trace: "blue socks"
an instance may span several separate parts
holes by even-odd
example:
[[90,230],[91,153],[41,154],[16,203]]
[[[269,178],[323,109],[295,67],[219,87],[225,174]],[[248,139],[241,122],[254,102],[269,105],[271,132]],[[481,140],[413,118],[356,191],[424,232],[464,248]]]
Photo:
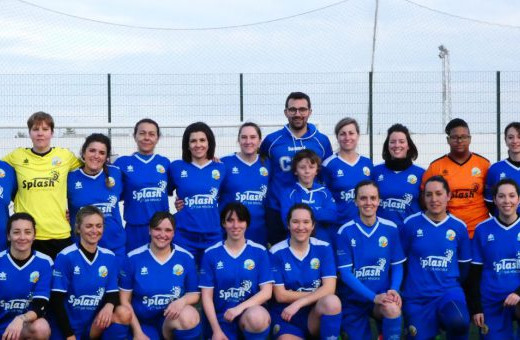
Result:
[[186,330],[173,330],[174,339],[199,340],[198,339],[200,338],[202,330],[200,323],[198,325],[193,328]]
[[130,334],[130,329],[129,325],[125,325],[117,323],[112,323],[103,333],[101,338],[109,340],[110,339],[123,340],[128,338]]
[[391,318],[383,318],[382,321],[382,327],[383,339],[386,340],[399,340],[401,336],[401,330],[402,318],[400,315],[399,317],[390,319]]
[[250,340],[263,340],[267,339],[270,330],[270,326],[267,327],[267,328],[259,333],[254,333],[246,331],[245,329],[243,330],[242,331],[244,338]]
[[320,339],[331,339],[334,337],[339,338],[342,317],[341,313],[331,315],[322,315],[320,318]]

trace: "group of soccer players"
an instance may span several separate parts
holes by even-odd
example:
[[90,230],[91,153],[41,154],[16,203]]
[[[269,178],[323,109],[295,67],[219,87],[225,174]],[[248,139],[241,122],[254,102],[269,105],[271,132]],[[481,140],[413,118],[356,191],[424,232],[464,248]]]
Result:
[[[450,153],[432,162],[427,171],[412,163],[419,155],[408,129],[399,123],[390,126],[383,147],[383,164],[375,165],[356,151],[361,132],[355,119],[343,118],[334,127],[339,147],[335,154],[327,137],[308,121],[312,111],[310,97],[295,91],[286,98],[284,113],[289,124],[263,138],[258,124],[244,123],[238,131],[239,152],[217,159],[215,135],[207,124],[199,122],[187,126],[182,139],[182,159],[171,162],[154,151],[161,135],[158,123],[144,118],[135,124],[133,135],[138,150],[132,155],[122,156],[110,165],[111,143],[106,135],[95,133],[86,138],[78,159],[67,149],[50,146],[55,123],[49,114],[37,111],[27,121],[33,147],[16,149],[0,161],[0,228],[0,283],[0,331],[2,339],[45,338],[170,339],[267,339],[337,338],[341,331],[351,339],[371,338],[370,318],[374,319],[384,339],[399,339],[404,333],[410,339],[432,339],[442,330],[452,339],[466,339],[471,318],[486,339],[512,339],[520,293],[520,228],[519,216],[520,150],[520,122],[510,123],[504,131],[510,157],[491,166],[485,158],[470,151],[471,135],[466,121],[456,118],[445,126]],[[168,196],[175,194],[175,215],[169,213]],[[13,198],[15,214],[9,217],[8,206]],[[124,201],[123,219],[119,211],[119,201]]]

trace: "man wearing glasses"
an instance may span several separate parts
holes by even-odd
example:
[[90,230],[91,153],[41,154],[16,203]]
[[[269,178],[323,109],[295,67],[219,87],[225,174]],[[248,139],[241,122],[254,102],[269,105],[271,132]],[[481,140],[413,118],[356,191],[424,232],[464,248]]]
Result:
[[284,225],[285,216],[280,216],[280,195],[285,187],[293,185],[296,180],[295,175],[291,171],[291,161],[295,154],[302,149],[311,149],[323,160],[332,154],[331,144],[327,136],[319,132],[314,124],[307,123],[312,112],[310,99],[307,94],[300,92],[293,92],[286,98],[284,113],[289,122],[281,129],[266,136],[260,147],[260,153],[271,160],[272,167],[270,175],[269,189],[267,195],[266,220],[268,228],[268,243],[272,245],[286,238],[287,234]]
[[426,171],[423,176],[422,187],[427,179],[435,175],[441,175],[448,181],[451,192],[451,198],[448,204],[448,209],[450,213],[462,220],[466,224],[470,238],[472,238],[476,225],[489,217],[489,213],[485,203],[483,194],[486,177],[490,163],[486,158],[473,152],[470,152],[469,147],[471,143],[471,134],[467,123],[463,120],[459,118],[455,118],[448,123],[445,129],[447,136],[447,141],[450,147],[450,152],[446,155],[434,160]]

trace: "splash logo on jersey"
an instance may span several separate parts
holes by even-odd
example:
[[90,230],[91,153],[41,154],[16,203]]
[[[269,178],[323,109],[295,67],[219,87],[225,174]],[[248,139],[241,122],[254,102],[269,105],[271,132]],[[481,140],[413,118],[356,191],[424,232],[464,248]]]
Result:
[[59,179],[60,175],[58,171],[53,171],[50,173],[50,177],[39,177],[33,178],[30,180],[23,180],[22,183],[22,188],[25,189],[29,190],[33,188],[42,188],[53,187],[55,186],[55,182],[59,182]]
[[105,215],[111,215],[113,210],[117,208],[116,207],[118,202],[118,198],[114,195],[109,195],[108,198],[108,202],[106,203],[100,203],[92,204],[96,207]]
[[260,204],[265,199],[267,192],[267,186],[265,185],[260,186],[260,191],[248,190],[250,191],[240,192],[236,192],[235,196],[235,200],[241,202],[241,203],[246,202]]
[[142,202],[160,201],[161,198],[167,187],[167,182],[163,180],[158,182],[158,187],[149,187],[143,188],[138,191],[133,191],[133,199],[137,201]]
[[423,231],[422,229],[418,229],[416,235],[416,237],[423,237],[424,235]]
[[343,199],[345,202],[349,202],[353,200],[354,200],[354,188],[351,189],[347,191],[341,191],[340,196],[342,201]]
[[143,296],[142,301],[142,302],[146,307],[153,308],[162,308],[167,305],[176,298],[169,294],[157,294],[150,297],[146,296]]
[[390,198],[383,200],[380,201],[380,206],[384,209],[395,210],[399,210],[403,211],[407,209],[405,208],[410,205],[413,199],[413,195],[408,193],[404,194],[402,199],[394,198]]
[[220,172],[216,169],[212,170],[212,171],[211,175],[214,180],[219,180],[220,178]]
[[140,271],[140,275],[145,276],[143,275],[148,275],[148,271],[147,267],[143,266]]
[[38,271],[33,271],[35,272],[30,273],[30,277],[29,278],[30,282],[35,283],[37,283],[39,281],[40,275]]
[[108,177],[108,185],[106,185],[110,188],[114,187],[116,183],[114,178],[112,177]]
[[63,163],[62,162],[61,158],[57,157],[54,157],[51,162],[52,166],[59,166]]
[[471,169],[471,175],[475,177],[476,176],[480,176],[481,174],[481,170],[477,167],[475,167]]
[[6,174],[4,170],[1,168],[0,169],[0,178],[4,178]]
[[360,268],[355,270],[355,274],[356,278],[358,278],[368,280],[376,280],[380,278],[381,274],[381,272],[384,272],[386,263],[387,262],[385,258],[379,258],[376,265],[360,267]]
[[177,276],[181,276],[184,272],[184,269],[182,265],[178,264],[177,264],[173,266],[173,274]]
[[6,312],[13,310],[21,311],[25,311],[29,303],[28,300],[22,299],[11,299],[13,300],[3,301],[5,300],[0,300],[0,309],[1,309]]
[[223,289],[219,291],[219,298],[226,300],[231,300],[237,302],[241,301],[242,300],[248,295],[251,293],[252,283],[253,282],[249,280],[246,280],[242,281],[241,286],[236,288],[234,287],[228,288],[227,290],[223,290]]
[[320,260],[317,258],[313,258],[312,260],[311,258],[310,265],[311,269],[318,270],[320,267]]
[[186,197],[184,200],[185,206],[190,207],[201,208],[212,207],[216,201],[216,200],[218,193],[218,189],[214,187],[212,187],[209,194],[198,194],[190,197]]
[[351,247],[356,247],[356,240],[355,239],[351,239]]
[[369,177],[371,173],[369,168],[365,166],[364,168],[363,166],[363,174],[368,177],[368,175]]
[[106,278],[108,274],[108,270],[106,266],[100,266],[98,270],[99,277]]
[[265,177],[268,176],[269,172],[268,171],[265,167],[260,167],[259,171],[262,177],[263,176]]
[[73,306],[71,307],[75,307],[79,309],[95,310],[99,304],[104,294],[105,290],[104,288],[99,288],[95,295],[82,295],[77,297],[74,295],[70,295],[67,302]]
[[410,325],[408,328],[408,332],[410,336],[414,337],[416,336],[418,332],[417,333],[417,329],[414,325]]
[[450,242],[451,241],[455,240],[456,234],[454,230],[450,229],[448,229],[446,233],[446,240],[447,238]]
[[7,279],[7,274],[4,272],[0,272],[0,281],[6,281]]
[[244,262],[244,269],[251,270],[253,270],[255,267],[255,262],[251,259],[246,259]]
[[452,249],[447,249],[444,254],[444,256],[440,256],[432,255],[425,258],[420,258],[419,260],[422,268],[427,268],[434,271],[447,271],[448,265],[452,260],[454,253]]
[[381,236],[378,241],[379,246],[383,248],[387,247],[388,245],[388,240],[385,236]]
[[487,241],[490,242],[495,240],[494,236],[493,234],[489,234],[487,238]]
[[159,173],[164,174],[166,170],[165,169],[161,164],[157,164],[156,167],[156,171]]
[[407,178],[407,182],[411,184],[416,184],[417,182],[417,178],[414,174],[410,174]]
[[493,262],[494,271],[497,273],[510,274],[516,274],[520,272],[520,251],[518,251],[516,255],[516,258],[502,259],[501,260],[497,262]]

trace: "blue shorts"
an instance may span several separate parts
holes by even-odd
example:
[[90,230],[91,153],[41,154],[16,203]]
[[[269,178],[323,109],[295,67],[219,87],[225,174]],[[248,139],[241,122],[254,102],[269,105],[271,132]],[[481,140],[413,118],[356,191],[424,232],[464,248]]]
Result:
[[153,319],[140,320],[140,324],[143,331],[151,340],[156,339],[161,339],[162,337],[162,329],[164,322],[165,318],[163,316]]
[[[239,326],[239,322],[240,316],[237,316],[232,323],[219,319],[219,324],[222,330],[226,336],[229,340],[233,340],[244,339],[242,332]],[[210,324],[203,312],[202,322],[203,332],[203,339],[211,339],[213,333]]]
[[372,337],[370,325],[370,319],[373,313],[374,303],[368,302],[347,301],[343,306],[342,311],[342,317],[341,330],[348,334],[349,339],[369,339]]
[[461,288],[459,288],[448,291],[443,295],[438,297],[417,299],[409,300],[405,300],[403,304],[403,313],[405,317],[406,325],[406,333],[408,339],[429,339],[434,338],[440,331],[442,327],[438,313],[441,308],[447,303],[451,301],[456,301],[463,305],[466,305],[465,296]]
[[489,330],[487,334],[482,334],[483,338],[487,340],[503,340],[514,339],[513,321],[517,319],[515,313],[515,307],[503,307],[503,301],[504,300],[492,303],[482,302],[482,307],[484,315],[484,323],[488,326]]
[[290,323],[282,319],[281,314],[283,308],[275,308],[270,312],[272,321],[272,332],[273,338],[277,338],[284,334],[290,334],[304,339],[310,336],[308,325],[308,318],[312,307],[307,306],[301,309],[292,317]]
[[174,243],[187,250],[194,256],[195,260],[197,266],[200,266],[201,259],[204,252],[207,248],[223,240],[223,235],[221,232],[215,233],[200,233],[185,231],[187,230],[177,229],[174,236]]

